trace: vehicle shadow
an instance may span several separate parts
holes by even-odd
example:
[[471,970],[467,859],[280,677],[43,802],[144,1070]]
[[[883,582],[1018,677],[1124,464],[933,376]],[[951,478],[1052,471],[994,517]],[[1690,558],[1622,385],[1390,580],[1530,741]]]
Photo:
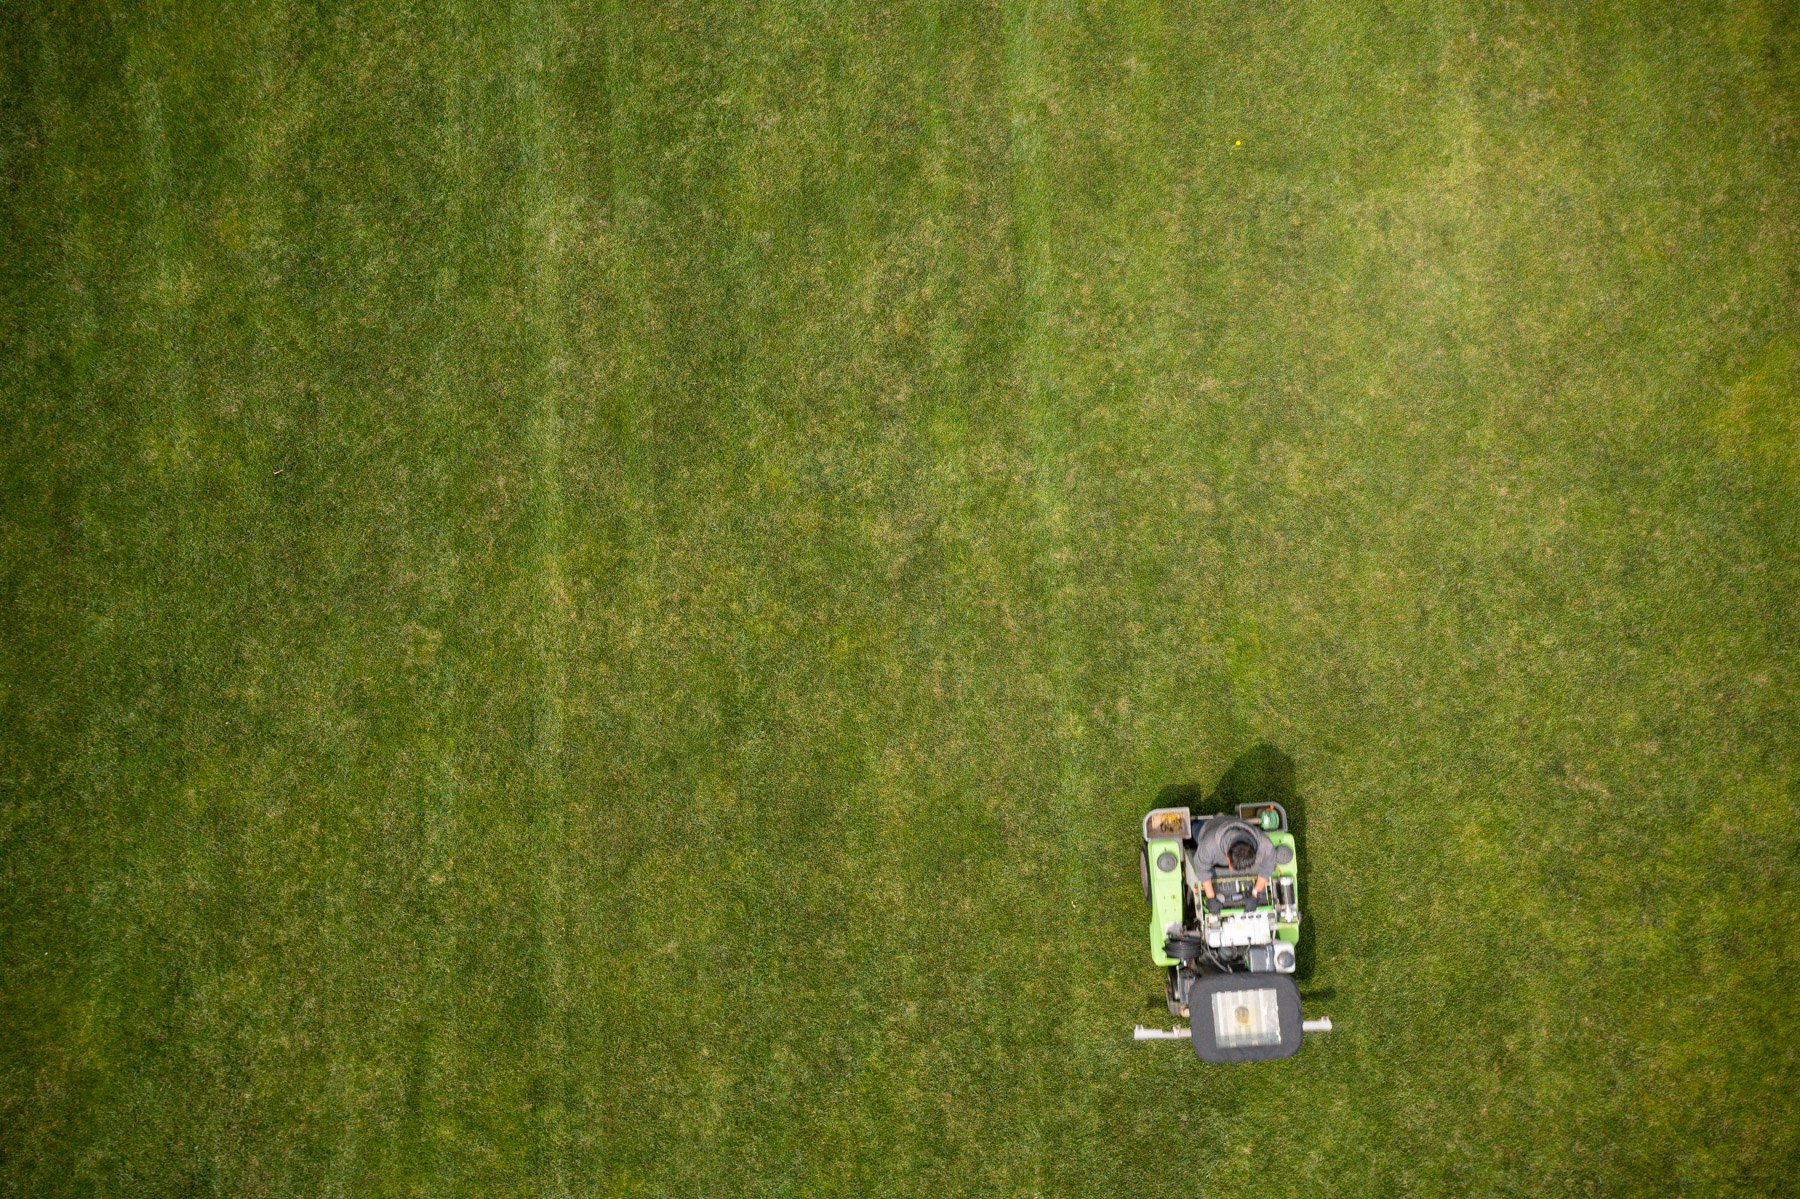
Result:
[[1264,740],[1244,752],[1224,772],[1209,792],[1199,783],[1172,784],[1162,788],[1157,795],[1157,807],[1187,806],[1199,813],[1230,812],[1242,803],[1279,802],[1288,814],[1289,826],[1298,843],[1298,883],[1303,919],[1300,941],[1296,951],[1295,982],[1305,984],[1312,976],[1315,963],[1316,915],[1308,905],[1311,857],[1306,837],[1306,799],[1297,791],[1295,761],[1278,747]]

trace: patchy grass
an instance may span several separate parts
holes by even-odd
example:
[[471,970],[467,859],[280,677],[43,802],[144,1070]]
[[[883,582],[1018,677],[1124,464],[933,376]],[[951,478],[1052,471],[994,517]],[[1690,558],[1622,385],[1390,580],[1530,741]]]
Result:
[[[320,10],[288,3],[9,10],[0,87],[0,383],[5,399],[0,878],[0,1181],[15,1194],[1132,1194],[1253,1184],[1259,1195],[1772,1194],[1793,1186],[1800,860],[1800,483],[1795,459],[1800,68],[1790,6],[1150,5],[360,5]],[[1136,890],[1136,819],[1165,784],[1214,781],[1259,741],[1291,754],[1306,818],[1311,1004],[1340,1025],[1289,1063],[1204,1070],[1182,1049],[1127,1040],[1161,1009]]]

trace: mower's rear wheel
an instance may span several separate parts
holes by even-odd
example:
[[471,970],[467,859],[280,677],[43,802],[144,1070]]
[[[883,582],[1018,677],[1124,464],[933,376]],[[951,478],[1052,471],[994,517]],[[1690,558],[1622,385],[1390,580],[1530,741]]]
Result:
[[1140,875],[1141,885],[1144,901],[1148,906],[1151,902],[1150,876],[1147,855],[1147,845],[1140,845]]

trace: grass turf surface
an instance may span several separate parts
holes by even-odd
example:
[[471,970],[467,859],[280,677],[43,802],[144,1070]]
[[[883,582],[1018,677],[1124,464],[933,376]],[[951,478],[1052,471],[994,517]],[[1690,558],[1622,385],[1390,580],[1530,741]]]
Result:
[[[0,92],[5,522],[0,927],[0,1186],[9,1194],[1260,1194],[1757,1194],[1795,1186],[1800,628],[1800,25],[1791,6],[1161,5],[351,5],[10,7]],[[1291,755],[1306,820],[1309,991],[1340,1028],[1284,1064],[1202,1069],[1182,1046],[1133,1046],[1129,1025],[1162,1018],[1136,882],[1137,818],[1167,783],[1213,781],[1259,741]]]

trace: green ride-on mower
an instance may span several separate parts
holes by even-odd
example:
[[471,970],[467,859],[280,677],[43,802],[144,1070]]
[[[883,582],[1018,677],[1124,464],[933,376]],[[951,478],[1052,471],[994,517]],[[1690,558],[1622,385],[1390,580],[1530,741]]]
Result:
[[1189,1029],[1135,1028],[1136,1040],[1190,1039],[1199,1059],[1209,1062],[1241,1062],[1289,1057],[1300,1049],[1303,1032],[1330,1030],[1330,1020],[1303,1021],[1300,995],[1293,976],[1300,930],[1296,845],[1282,804],[1266,802],[1240,804],[1233,814],[1195,816],[1189,808],[1159,808],[1144,817],[1140,873],[1145,898],[1151,909],[1149,932],[1152,961],[1165,970],[1165,995],[1170,1013],[1189,1019]]

